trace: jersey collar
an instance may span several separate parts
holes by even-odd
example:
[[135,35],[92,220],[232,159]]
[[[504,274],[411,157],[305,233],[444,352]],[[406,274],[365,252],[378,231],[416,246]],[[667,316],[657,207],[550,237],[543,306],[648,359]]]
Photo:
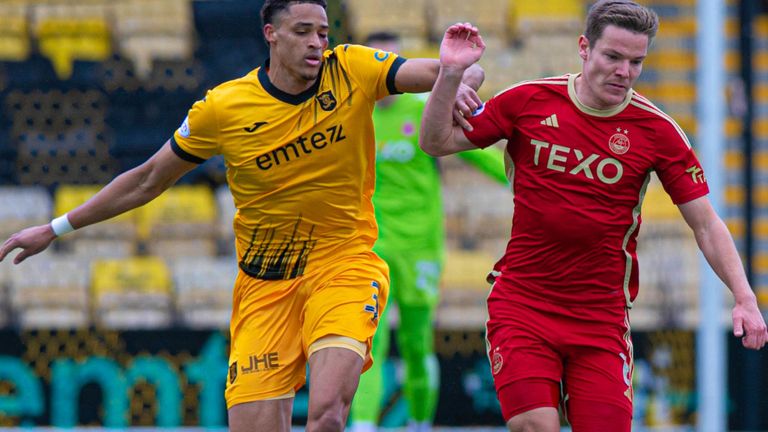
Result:
[[609,117],[617,114],[624,110],[628,106],[632,99],[634,92],[634,90],[630,88],[623,102],[616,107],[604,110],[593,108],[583,104],[578,98],[576,93],[575,80],[581,74],[568,74],[568,93],[570,98],[579,110],[586,114],[598,117]]
[[313,97],[319,89],[322,76],[323,67],[321,67],[317,78],[314,84],[306,90],[298,94],[292,94],[284,92],[275,86],[270,80],[267,72],[269,68],[270,60],[268,57],[258,71],[258,79],[263,88],[273,97],[283,102],[295,105],[299,105]]

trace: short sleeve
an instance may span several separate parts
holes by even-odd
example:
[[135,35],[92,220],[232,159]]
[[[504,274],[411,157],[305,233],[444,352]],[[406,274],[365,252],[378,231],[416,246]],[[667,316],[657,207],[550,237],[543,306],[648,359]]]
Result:
[[354,75],[363,89],[376,89],[374,94],[369,95],[378,100],[386,96],[399,93],[395,86],[395,77],[400,66],[407,60],[394,53],[374,49],[366,46],[349,44],[342,47],[348,66],[348,70]]
[[218,154],[218,123],[211,91],[209,91],[205,98],[194,103],[181,125],[175,132],[171,140],[172,149],[179,157],[190,162],[201,163],[217,154]]
[[696,155],[683,131],[675,123],[664,123],[664,126],[659,128],[659,135],[656,140],[657,146],[656,172],[664,188],[676,205],[685,203],[705,195],[709,192],[703,169]]
[[511,91],[508,91],[493,97],[474,111],[472,115],[468,120],[473,127],[473,131],[464,130],[464,134],[472,143],[481,148],[485,148],[497,142],[502,139],[507,139],[511,136],[517,112],[509,108],[520,106],[520,103],[514,101],[515,97]]

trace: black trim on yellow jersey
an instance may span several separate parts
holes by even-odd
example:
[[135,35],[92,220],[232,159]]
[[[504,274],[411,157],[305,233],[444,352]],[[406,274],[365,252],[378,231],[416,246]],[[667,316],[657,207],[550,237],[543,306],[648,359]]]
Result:
[[388,72],[386,80],[386,84],[390,94],[401,94],[402,92],[398,91],[395,85],[395,77],[399,69],[406,60],[407,59],[403,57],[399,57],[395,59]]
[[239,268],[248,275],[254,278],[264,280],[283,280],[292,279],[303,275],[311,253],[318,241],[312,237],[314,226],[310,226],[307,238],[301,239],[298,235],[298,228],[303,223],[300,215],[289,238],[278,239],[275,228],[268,228],[256,227],[253,231],[250,243],[239,264]]
[[269,57],[258,71],[258,79],[263,88],[273,97],[283,102],[295,105],[299,105],[313,97],[317,92],[319,88],[325,63],[322,66],[315,82],[310,88],[296,95],[287,93],[281,90],[271,83],[267,72],[269,68]]
[[189,162],[199,164],[206,162],[206,160],[198,157],[189,153],[185,151],[180,147],[176,141],[174,135],[170,139],[171,148],[176,155],[182,159]]

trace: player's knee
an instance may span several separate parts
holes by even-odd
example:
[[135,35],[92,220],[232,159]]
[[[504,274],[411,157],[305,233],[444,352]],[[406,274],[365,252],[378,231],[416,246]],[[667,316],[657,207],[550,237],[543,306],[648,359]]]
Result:
[[344,430],[344,425],[346,422],[345,413],[349,412],[349,406],[352,400],[348,400],[340,395],[331,395],[333,396],[317,401],[313,404],[315,409],[310,412],[307,421],[307,432],[339,432]]
[[346,422],[346,415],[349,411],[353,395],[348,395],[347,392],[342,391],[340,392],[328,392],[320,394],[317,393],[312,396],[316,397],[311,402],[306,431],[324,432],[342,431]]
[[344,430],[346,419],[343,413],[347,412],[349,409],[322,409],[322,408],[312,413],[311,412],[307,422],[306,431],[309,432],[339,432]]

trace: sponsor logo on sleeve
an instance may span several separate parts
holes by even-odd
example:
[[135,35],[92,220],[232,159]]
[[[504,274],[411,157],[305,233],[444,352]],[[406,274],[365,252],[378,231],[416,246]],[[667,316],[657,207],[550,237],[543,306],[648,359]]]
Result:
[[702,168],[695,165],[686,170],[686,173],[690,174],[692,180],[694,184],[706,183],[706,179],[703,172]]

